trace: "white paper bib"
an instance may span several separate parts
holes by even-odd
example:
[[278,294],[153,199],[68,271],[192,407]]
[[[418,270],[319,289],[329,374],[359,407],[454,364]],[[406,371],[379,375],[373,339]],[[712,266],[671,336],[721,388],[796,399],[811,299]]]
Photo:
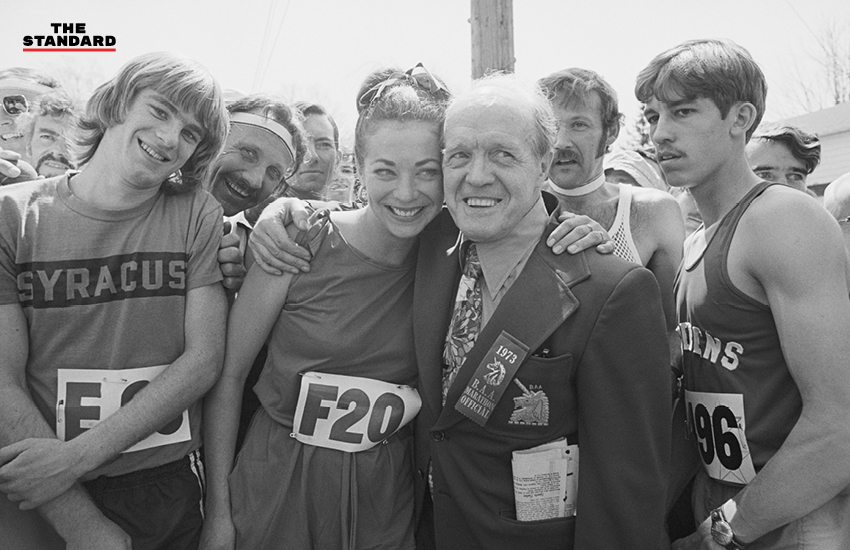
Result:
[[303,443],[348,452],[356,452],[369,449],[385,440],[413,419],[421,407],[421,400],[416,389],[409,386],[393,384],[367,378],[311,372],[302,375],[299,397],[294,417],[292,437]]
[[711,393],[695,392],[685,390],[688,422],[692,433],[696,436],[700,455],[707,474],[718,481],[746,485],[756,476],[745,434],[746,426],[742,394]]
[[[83,369],[59,369],[56,411],[56,433],[60,440],[69,441],[116,412],[119,408],[131,400],[136,393],[146,386],[169,365],[156,366],[119,370]],[[187,409],[182,414],[146,438],[125,450],[124,453],[192,440]]]

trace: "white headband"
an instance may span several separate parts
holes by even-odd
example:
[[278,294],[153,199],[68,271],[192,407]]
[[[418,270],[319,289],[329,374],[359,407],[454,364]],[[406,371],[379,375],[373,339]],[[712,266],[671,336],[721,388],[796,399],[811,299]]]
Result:
[[49,87],[32,81],[22,80],[18,78],[2,78],[0,81],[0,88],[5,94],[6,91],[25,92],[29,92],[38,95],[45,94],[53,89]]
[[230,115],[230,124],[242,124],[262,128],[274,134],[282,140],[294,162],[296,157],[292,143],[293,138],[284,126],[272,119],[252,113],[240,112]]
[[625,150],[605,155],[604,164],[604,170],[621,170],[631,175],[639,186],[653,188],[665,191],[669,189],[657,171],[637,152],[628,150]]

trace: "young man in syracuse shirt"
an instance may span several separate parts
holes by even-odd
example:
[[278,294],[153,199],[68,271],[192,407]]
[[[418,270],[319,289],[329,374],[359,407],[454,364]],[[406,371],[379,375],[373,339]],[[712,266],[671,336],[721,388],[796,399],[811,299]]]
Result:
[[207,71],[193,62],[162,54],[149,54],[132,60],[112,79],[94,92],[81,125],[82,171],[0,189],[0,417],[0,491],[25,510],[36,508],[71,548],[129,548],[140,549],[196,547],[202,521],[202,477],[199,457],[201,397],[220,375],[227,307],[216,257],[222,230],[222,209],[209,194],[195,190],[226,135],[227,118],[219,85]]

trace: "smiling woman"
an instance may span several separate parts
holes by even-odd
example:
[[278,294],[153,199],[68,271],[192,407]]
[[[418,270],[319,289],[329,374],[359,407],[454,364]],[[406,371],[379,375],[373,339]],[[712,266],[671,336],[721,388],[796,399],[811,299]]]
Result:
[[[420,400],[413,386],[417,377],[413,351],[413,279],[418,235],[442,209],[441,126],[448,94],[444,88],[393,69],[371,74],[361,88],[360,114],[356,135],[357,159],[371,201],[365,209],[343,212],[318,211],[310,231],[290,233],[313,252],[311,273],[275,277],[254,266],[249,273],[231,312],[224,375],[206,399],[205,431],[209,489],[207,519],[200,547],[212,548],[221,543],[245,549],[276,547],[284,539],[290,547],[413,549],[413,506],[412,433],[408,424],[419,409]],[[233,457],[244,379],[260,347],[268,339],[269,355],[255,390],[262,405],[254,417],[234,468]],[[225,187],[237,194],[245,190],[242,185],[225,177]],[[314,127],[312,155],[326,137]]]

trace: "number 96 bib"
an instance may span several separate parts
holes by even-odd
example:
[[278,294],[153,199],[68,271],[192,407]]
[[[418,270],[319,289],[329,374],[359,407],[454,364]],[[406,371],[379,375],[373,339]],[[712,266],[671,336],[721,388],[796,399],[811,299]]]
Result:
[[756,476],[745,434],[745,423],[743,394],[733,394],[694,392],[685,390],[689,430],[696,436],[699,452],[706,471],[710,477],[719,481],[746,485]]
[[303,443],[348,452],[356,452],[369,449],[385,440],[413,419],[421,407],[421,400],[416,389],[409,386],[393,384],[367,378],[312,372],[302,374],[299,396],[294,418],[292,437]]

